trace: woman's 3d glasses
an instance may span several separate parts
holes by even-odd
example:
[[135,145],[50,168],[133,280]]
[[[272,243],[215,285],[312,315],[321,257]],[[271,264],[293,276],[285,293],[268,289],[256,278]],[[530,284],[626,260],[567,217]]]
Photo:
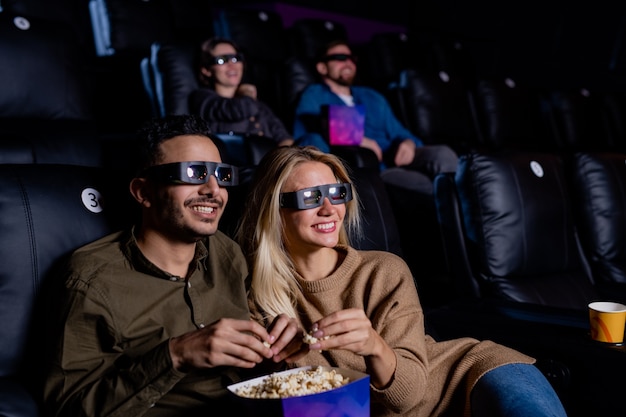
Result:
[[327,62],[335,60],[338,61],[345,61],[350,60],[354,63],[358,62],[357,61],[357,57],[355,55],[347,54],[331,54],[324,56],[322,59],[323,62]]
[[234,64],[238,62],[244,62],[244,58],[243,54],[239,53],[235,53],[237,54],[226,54],[213,57],[213,59],[212,63],[215,65],[223,65],[230,62]]
[[284,208],[289,208],[301,210],[311,209],[323,205],[324,199],[328,198],[331,204],[335,205],[345,203],[352,200],[352,187],[350,183],[336,183],[307,188],[293,192],[280,193],[280,206]]
[[238,168],[229,164],[213,162],[191,161],[193,162],[179,162],[153,166],[148,168],[144,172],[144,176],[157,181],[174,184],[204,184],[208,182],[211,175],[215,177],[219,186],[233,186],[238,185]]

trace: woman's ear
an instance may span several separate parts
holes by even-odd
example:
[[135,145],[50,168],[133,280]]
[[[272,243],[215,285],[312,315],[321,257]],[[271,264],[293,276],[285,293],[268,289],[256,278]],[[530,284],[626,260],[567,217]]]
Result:
[[130,192],[133,197],[142,207],[146,208],[151,206],[151,194],[148,188],[148,181],[144,178],[133,178],[129,185]]
[[209,78],[212,77],[212,73],[208,68],[204,67],[203,66],[200,70],[203,75]]

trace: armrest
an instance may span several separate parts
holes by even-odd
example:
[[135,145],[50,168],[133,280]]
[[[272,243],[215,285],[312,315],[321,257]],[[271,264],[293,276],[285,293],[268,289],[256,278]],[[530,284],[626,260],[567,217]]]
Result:
[[31,394],[18,382],[10,378],[0,378],[0,416],[7,417],[37,417],[40,415],[37,404]]

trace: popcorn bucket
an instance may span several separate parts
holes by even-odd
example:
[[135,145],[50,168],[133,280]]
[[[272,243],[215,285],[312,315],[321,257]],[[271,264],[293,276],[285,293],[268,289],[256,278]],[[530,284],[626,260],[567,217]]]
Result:
[[269,375],[259,377],[228,386],[229,391],[244,408],[247,416],[256,417],[274,416],[291,417],[328,417],[340,415],[344,417],[370,417],[370,409],[369,375],[352,370],[327,367],[314,367],[308,366],[275,373],[270,375],[281,378],[296,374],[301,371],[310,371],[320,368],[324,371],[329,371],[333,370],[345,378],[349,378],[349,382],[344,385],[317,393],[298,396],[290,396],[279,398],[251,398],[242,396],[241,390],[256,386],[261,385]]

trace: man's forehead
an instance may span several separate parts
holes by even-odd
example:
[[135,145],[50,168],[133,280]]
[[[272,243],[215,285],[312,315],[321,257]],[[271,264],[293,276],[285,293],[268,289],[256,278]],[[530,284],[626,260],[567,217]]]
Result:
[[220,162],[221,160],[219,150],[211,138],[203,135],[180,135],[172,138],[161,143],[162,162],[170,162],[191,161],[202,160]]
[[350,48],[346,45],[341,44],[332,47],[327,50],[327,56],[328,54],[339,53],[345,53],[350,54],[351,52]]

